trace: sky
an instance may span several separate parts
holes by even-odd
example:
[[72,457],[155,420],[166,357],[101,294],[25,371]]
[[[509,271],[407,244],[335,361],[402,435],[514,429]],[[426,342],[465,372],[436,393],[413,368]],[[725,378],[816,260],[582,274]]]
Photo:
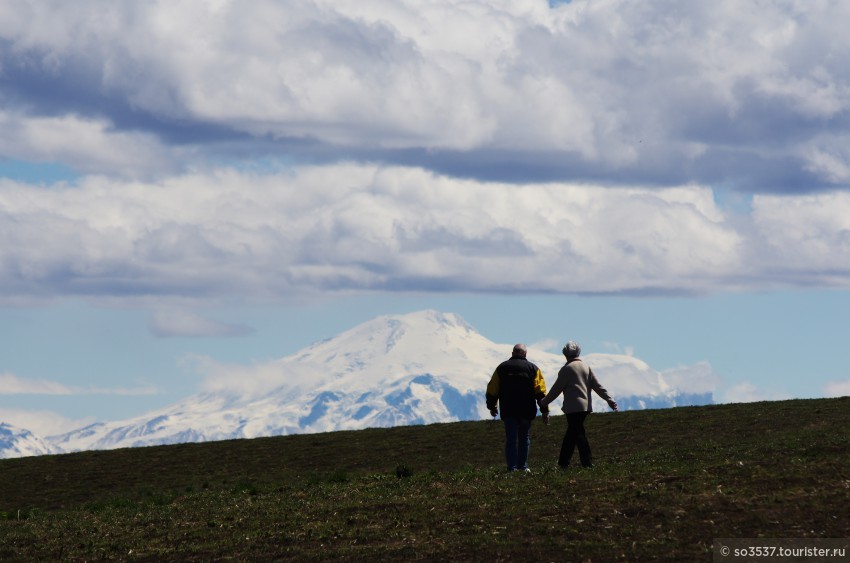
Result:
[[631,354],[661,373],[710,373],[719,403],[850,395],[850,326],[850,37],[843,31],[850,5],[840,1],[590,0],[357,0],[234,1],[8,0],[0,4],[0,419],[47,436],[97,420],[119,420],[160,408],[202,389],[213,372],[275,360],[375,317],[431,309],[457,313],[491,341],[558,351],[567,339],[580,341],[584,352]]

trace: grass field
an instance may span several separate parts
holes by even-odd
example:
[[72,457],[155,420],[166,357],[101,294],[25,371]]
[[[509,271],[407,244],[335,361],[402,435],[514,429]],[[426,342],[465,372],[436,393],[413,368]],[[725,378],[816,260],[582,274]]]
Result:
[[502,459],[503,429],[500,422],[482,421],[82,453],[0,461],[0,560],[409,560],[516,561],[711,560],[713,537],[850,538],[850,397],[696,407],[592,415],[587,425],[597,467],[559,471],[554,463],[567,421],[555,416],[547,428],[538,419],[532,429],[531,475],[506,474]]

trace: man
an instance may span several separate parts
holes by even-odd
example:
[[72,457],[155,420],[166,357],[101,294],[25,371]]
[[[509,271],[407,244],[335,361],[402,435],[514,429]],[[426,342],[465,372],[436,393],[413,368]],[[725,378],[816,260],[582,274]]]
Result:
[[542,409],[563,393],[564,398],[562,410],[567,416],[568,427],[562,443],[558,463],[563,469],[568,467],[576,446],[578,447],[582,467],[593,467],[592,455],[584,426],[585,419],[593,411],[591,391],[594,391],[607,402],[613,411],[618,411],[618,405],[598,380],[589,366],[579,358],[581,348],[575,341],[568,341],[562,351],[568,361],[560,370],[556,381],[547,395],[540,403]]
[[[530,425],[537,414],[538,404],[546,395],[546,386],[540,369],[533,363],[526,359],[527,349],[524,344],[515,344],[511,358],[503,362],[496,368],[486,389],[486,402],[492,416],[499,416],[499,406],[505,430],[505,457],[508,471],[517,471],[530,472],[527,465],[530,443]],[[544,422],[548,422],[548,408],[540,407]]]

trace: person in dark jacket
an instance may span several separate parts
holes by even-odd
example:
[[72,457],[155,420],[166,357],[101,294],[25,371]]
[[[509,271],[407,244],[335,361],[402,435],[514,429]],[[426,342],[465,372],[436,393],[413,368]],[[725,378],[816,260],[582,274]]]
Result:
[[562,351],[568,361],[560,370],[556,381],[547,395],[541,402],[541,407],[546,406],[563,393],[563,411],[566,415],[568,426],[561,447],[558,463],[560,467],[567,468],[577,446],[582,467],[593,467],[592,454],[584,425],[586,417],[593,411],[591,392],[595,392],[606,401],[613,411],[618,411],[618,405],[599,381],[589,365],[580,359],[581,348],[575,341],[568,341]]
[[[503,362],[496,368],[486,389],[486,402],[492,416],[498,416],[500,407],[505,430],[505,457],[508,471],[517,471],[530,472],[527,463],[530,446],[530,426],[537,414],[538,404],[546,395],[546,385],[540,369],[526,358],[527,348],[522,344],[515,344],[511,358]],[[540,407],[544,422],[548,422],[548,407]]]

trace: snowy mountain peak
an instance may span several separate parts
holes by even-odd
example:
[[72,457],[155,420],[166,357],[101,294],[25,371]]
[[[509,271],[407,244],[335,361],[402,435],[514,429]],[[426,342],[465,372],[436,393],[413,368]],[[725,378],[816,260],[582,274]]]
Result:
[[7,423],[0,423],[0,459],[42,455],[54,453],[59,453],[59,448],[49,445],[46,441],[27,430],[19,428]]
[[335,350],[345,350],[348,354],[361,353],[372,355],[382,355],[392,352],[398,345],[403,343],[404,352],[414,352],[417,339],[425,350],[435,340],[447,343],[452,339],[476,334],[474,328],[457,315],[440,313],[431,309],[405,315],[390,315],[378,317],[359,325],[336,336],[311,346],[307,351],[314,350],[318,353],[331,353]]
[[[488,417],[483,393],[495,367],[510,356],[513,344],[497,344],[484,337],[458,315],[428,310],[402,315],[380,316],[276,361],[252,366],[213,365],[207,374],[203,392],[165,408],[134,419],[97,424],[50,439],[69,451],[202,441],[478,419]],[[709,396],[685,396],[667,382],[664,376],[634,357],[605,354],[589,354],[586,359],[624,408],[661,407],[711,400]],[[553,384],[564,361],[563,356],[530,349],[528,358],[540,367],[549,386]]]
[[452,379],[455,384],[466,387],[462,380],[470,376],[468,371],[459,369],[461,364],[467,364],[470,358],[480,358],[489,362],[508,354],[510,349],[495,351],[495,345],[475,331],[473,327],[456,314],[428,310],[408,314],[382,316],[359,325],[336,336],[313,345],[303,351],[279,360],[281,372],[299,371],[312,374],[306,380],[312,385],[324,385],[339,379],[356,388],[372,387],[407,373],[430,372]]

